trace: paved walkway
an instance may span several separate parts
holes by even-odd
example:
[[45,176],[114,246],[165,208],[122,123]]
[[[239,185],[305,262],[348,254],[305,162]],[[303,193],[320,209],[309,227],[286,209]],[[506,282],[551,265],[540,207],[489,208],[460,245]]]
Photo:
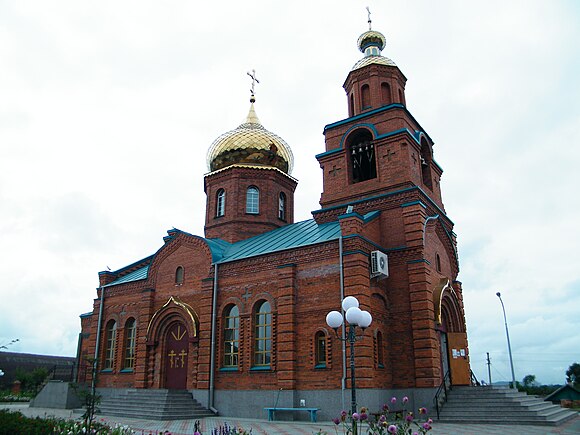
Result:
[[[226,422],[230,425],[240,426],[247,430],[252,429],[252,435],[311,435],[324,430],[330,435],[335,434],[335,425],[331,422],[310,423],[306,422],[270,422],[263,420],[216,417],[200,419],[202,435],[210,435],[213,429]],[[510,425],[486,425],[480,424],[466,425],[434,423],[434,429],[429,433],[435,435],[551,435],[555,434],[564,435],[580,435],[580,417],[576,419],[557,427],[546,426]],[[194,420],[159,421],[103,416],[98,416],[96,420],[113,425],[117,423],[130,426],[140,435],[157,435],[166,431],[174,435],[193,435]],[[0,404],[0,409],[4,408],[19,411],[28,416],[52,416],[62,418],[78,418],[78,414],[73,414],[72,410],[40,408],[29,408],[27,404]]]

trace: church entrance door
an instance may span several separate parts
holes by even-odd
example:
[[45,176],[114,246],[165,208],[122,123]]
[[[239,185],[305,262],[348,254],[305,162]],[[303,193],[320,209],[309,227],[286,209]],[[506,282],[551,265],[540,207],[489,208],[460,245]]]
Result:
[[460,332],[455,333],[447,332],[448,344],[448,350],[451,379],[452,385],[470,385],[471,381],[471,376],[469,363],[469,359],[467,353],[467,337],[466,333]]
[[168,329],[165,339],[166,347],[166,352],[164,357],[165,375],[165,388],[170,389],[186,389],[187,382],[188,350],[189,337],[185,325],[181,322],[176,322]]

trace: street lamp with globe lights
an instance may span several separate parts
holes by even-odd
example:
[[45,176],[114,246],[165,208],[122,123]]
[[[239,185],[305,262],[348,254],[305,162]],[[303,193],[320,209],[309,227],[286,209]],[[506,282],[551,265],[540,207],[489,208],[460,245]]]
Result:
[[[344,318],[342,313],[338,311],[332,311],[327,314],[326,319],[328,326],[335,330],[336,336],[342,341],[350,343],[350,358],[351,380],[351,406],[352,414],[356,413],[357,409],[356,400],[355,356],[354,349],[355,342],[363,338],[362,334],[359,336],[356,335],[356,328],[359,327],[364,335],[365,330],[372,322],[372,317],[370,313],[359,308],[359,302],[354,296],[348,296],[342,300],[342,309],[344,313]],[[338,333],[338,328],[343,325],[345,318],[348,323],[348,332],[345,338],[340,337]],[[356,434],[356,427],[353,419],[353,434]]]

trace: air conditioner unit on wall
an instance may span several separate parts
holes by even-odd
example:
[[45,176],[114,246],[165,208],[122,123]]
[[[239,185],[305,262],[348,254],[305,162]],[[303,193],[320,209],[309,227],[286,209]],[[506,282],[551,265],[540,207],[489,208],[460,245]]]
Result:
[[372,251],[370,259],[371,265],[371,274],[374,276],[378,276],[380,275],[384,277],[389,277],[388,266],[388,255],[380,251]]

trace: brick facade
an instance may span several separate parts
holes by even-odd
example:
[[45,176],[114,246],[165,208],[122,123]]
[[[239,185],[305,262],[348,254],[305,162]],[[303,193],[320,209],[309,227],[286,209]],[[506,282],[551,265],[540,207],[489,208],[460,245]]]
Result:
[[[222,414],[263,418],[261,406],[270,406],[282,396],[280,406],[297,406],[299,398],[308,397],[308,405],[322,408],[322,416],[330,418],[338,409],[345,361],[350,357],[324,320],[327,313],[340,307],[342,287],[345,296],[354,295],[374,317],[371,325],[356,346],[357,386],[363,399],[384,401],[397,392],[409,393],[417,401],[431,397],[446,372],[443,343],[447,333],[465,333],[462,289],[457,277],[459,270],[453,223],[445,214],[439,184],[442,171],[433,159],[433,142],[404,106],[405,78],[397,66],[370,64],[349,73],[345,85],[350,118],[325,126],[325,152],[316,156],[324,175],[320,209],[312,213],[319,227],[334,223],[340,225],[340,237],[303,245],[297,241],[289,248],[274,248],[265,254],[240,256],[231,261],[219,261],[219,254],[255,236],[267,237],[275,229],[293,225],[295,179],[275,167],[235,165],[206,174],[206,238],[171,229],[157,253],[116,272],[102,272],[93,312],[82,316],[83,339],[79,355],[94,356],[102,290],[105,294],[98,355],[99,365],[97,385],[104,388],[166,388],[171,367],[187,368],[185,387],[209,406],[217,406]],[[359,170],[352,161],[351,139],[362,136],[375,155],[367,158],[375,166],[368,179],[359,182],[352,173]],[[389,277],[373,276],[369,268],[370,252],[380,250],[389,256]],[[168,333],[177,324],[187,341],[182,358],[169,356]],[[128,320],[136,321],[135,366],[125,367]],[[246,214],[245,193],[251,185],[260,191],[260,213]],[[257,309],[266,301],[271,309],[265,330],[260,330]],[[107,327],[116,322],[115,351],[108,350]],[[221,188],[226,192],[224,216],[218,216],[217,193]],[[257,364],[261,333],[270,338],[263,343],[267,364]],[[319,364],[316,337],[322,335],[325,364]],[[279,219],[279,193],[285,194],[286,219]],[[115,356],[111,369],[102,369],[107,351]],[[466,373],[451,373],[453,382],[460,384]],[[239,400],[260,402],[240,408]],[[235,349],[236,364],[225,363]],[[234,321],[228,316],[234,306],[238,310]],[[86,369],[83,380],[91,382],[91,371]],[[361,107],[363,97],[368,100],[368,107]],[[229,324],[237,325],[233,336]]]

